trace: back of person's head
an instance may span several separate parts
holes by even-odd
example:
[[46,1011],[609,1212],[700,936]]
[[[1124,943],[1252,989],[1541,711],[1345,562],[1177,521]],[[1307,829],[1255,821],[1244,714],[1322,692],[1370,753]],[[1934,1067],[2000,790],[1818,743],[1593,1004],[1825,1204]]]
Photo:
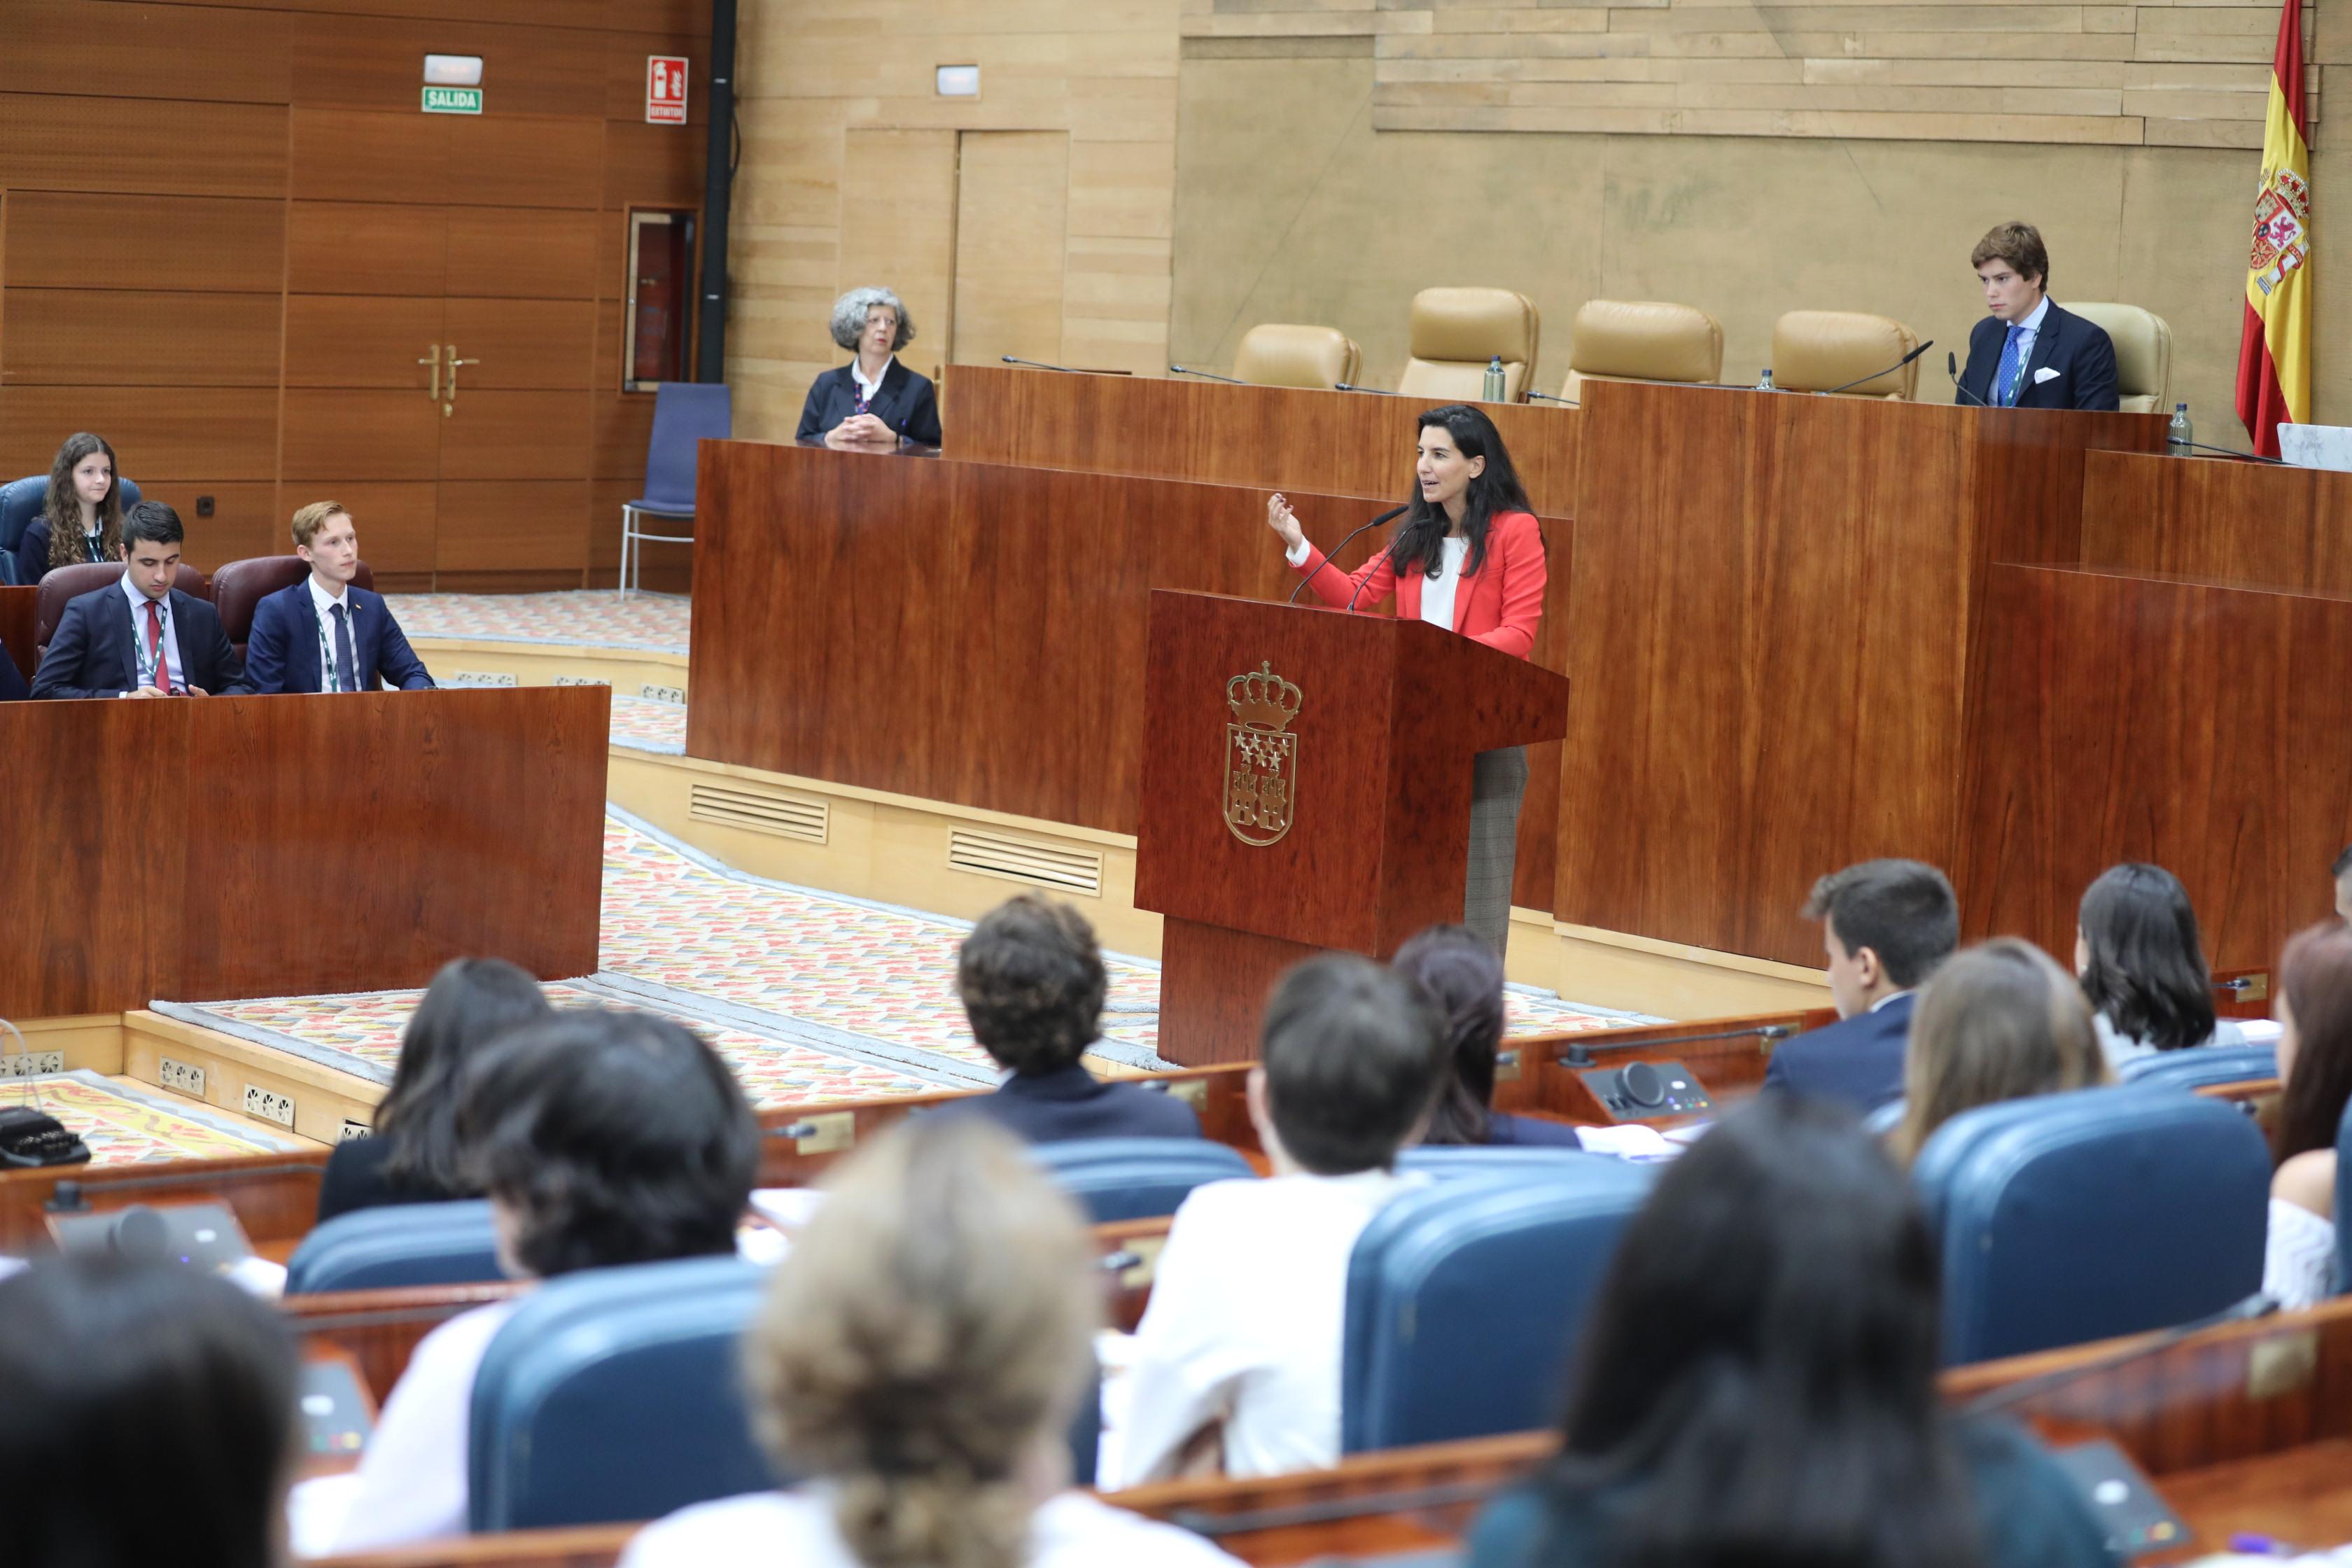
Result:
[[1906,1114],[1894,1145],[1903,1160],[1914,1158],[1931,1133],[1956,1114],[1983,1105],[2109,1082],[2111,1076],[2099,1048],[2089,1006],[2077,983],[2038,948],[2017,938],[1998,938],[1958,954],[1944,964],[1922,992],[1912,1016],[1906,1062]]
[[279,1520],[294,1462],[296,1372],[293,1342],[276,1313],[218,1277],[177,1264],[141,1263],[111,1257],[47,1258],[0,1281],[0,1557],[13,1568],[269,1568],[278,1561]]
[[2180,881],[2162,868],[2144,863],[2123,863],[2109,868],[2088,887],[2079,905],[2078,928],[2083,947],[2081,986],[2095,1011],[2103,1013],[2118,1032],[2165,1052],[2197,1046],[2210,1038],[2215,1026],[2210,978],[2193,908]]
[[1283,1148],[1296,1163],[1317,1174],[1342,1174],[1388,1166],[1427,1112],[1443,1075],[1445,1048],[1442,1022],[1420,984],[1382,965],[1353,954],[1328,953],[1297,964],[1283,976],[1272,993],[1263,1027],[1261,1054],[1267,1116]]
[[758,1169],[760,1136],[755,1120],[729,1068],[699,1037],[667,1018],[626,1009],[564,1011],[517,1030],[469,1060],[460,1078],[458,1131],[468,1171],[507,1217],[513,1262],[532,1276],[547,1277],[583,1268],[730,1252]]
[[1937,1398],[1938,1276],[1936,1246],[1906,1184],[1879,1147],[1841,1112],[1791,1097],[1767,1096],[1726,1118],[1666,1170],[1619,1247],[1584,1335],[1553,1488],[1561,1498],[1622,1483],[1635,1487],[1607,1561],[1646,1568],[1696,1568],[1738,1563],[1839,1563],[1859,1568],[1974,1563],[1972,1510]]
[[389,1142],[385,1173],[398,1180],[452,1194],[468,1190],[457,1136],[457,1079],[465,1064],[475,1053],[513,1029],[550,1016],[552,1011],[538,981],[518,966],[499,958],[451,960],[438,971],[404,1030],[393,1081],[377,1112],[373,1131]]
[[2335,1148],[2347,1101],[2352,1101],[2352,928],[2323,923],[2303,931],[2288,942],[2280,963],[2280,990],[2290,1037],[2281,1041],[2282,1101],[2273,1133],[2273,1152],[2280,1163],[2308,1151]]
[[1505,1028],[1505,973],[1499,955],[1465,926],[1446,925],[1429,928],[1408,940],[1391,959],[1392,967],[1420,984],[1439,1011],[1447,1048],[1445,1069],[1423,1141],[1426,1144],[1483,1144],[1487,1141],[1498,1046]]
[[957,987],[976,1040],[1001,1064],[1024,1075],[1048,1072],[1075,1063],[1097,1036],[1107,986],[1106,971],[1092,927],[1074,908],[1034,895],[1022,893],[982,917],[959,949]]
[[163,545],[179,545],[184,543],[184,531],[181,519],[174,509],[163,502],[142,500],[128,510],[123,518],[121,537],[126,553],[134,546],[142,542]]
[[1803,910],[1805,918],[1824,920],[1849,955],[1871,949],[1895,987],[1907,989],[1922,984],[1958,943],[1958,915],[1956,897],[1948,878],[1937,868],[1915,860],[1887,858],[1859,863],[1819,879]]
[[1087,1388],[1101,1303],[1090,1238],[1077,1212],[1007,1134],[979,1117],[898,1128],[841,1165],[824,1183],[829,1196],[778,1269],[745,1349],[761,1434],[785,1470],[826,1482],[845,1545],[865,1568],[1016,1568],[1039,1489],[1027,1483],[1067,1460],[1063,1434]]

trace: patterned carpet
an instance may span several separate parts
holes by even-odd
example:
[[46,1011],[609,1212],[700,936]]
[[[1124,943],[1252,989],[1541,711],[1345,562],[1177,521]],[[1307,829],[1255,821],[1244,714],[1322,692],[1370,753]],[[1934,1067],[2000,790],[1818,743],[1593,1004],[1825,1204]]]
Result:
[[[285,1151],[310,1146],[239,1125],[189,1100],[164,1091],[116,1082],[85,1068],[30,1080],[39,1091],[43,1108],[89,1144],[93,1165],[113,1165],[159,1160],[221,1158]],[[0,1103],[18,1103],[12,1094]]]
[[683,755],[686,737],[687,708],[682,704],[624,695],[616,691],[613,697],[610,721],[610,744],[659,755]]
[[637,649],[685,655],[688,650],[689,601],[683,596],[638,593],[623,599],[613,592],[586,590],[520,595],[392,595],[386,598],[408,637],[532,643]]

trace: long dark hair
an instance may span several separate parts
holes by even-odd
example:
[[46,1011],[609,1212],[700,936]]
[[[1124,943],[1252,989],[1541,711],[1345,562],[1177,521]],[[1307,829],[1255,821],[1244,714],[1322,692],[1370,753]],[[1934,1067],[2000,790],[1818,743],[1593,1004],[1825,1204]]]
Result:
[[1446,1076],[1433,1108],[1423,1142],[1430,1145],[1482,1144],[1487,1142],[1498,1045],[1505,1026],[1504,972],[1501,961],[1489,945],[1460,924],[1425,929],[1401,946],[1391,960],[1392,966],[1421,984],[1441,1011],[1448,1047]]
[[[1442,426],[1465,458],[1486,459],[1483,470],[1468,481],[1461,527],[1468,546],[1462,574],[1472,575],[1483,567],[1491,520],[1498,513],[1533,510],[1498,431],[1486,414],[1469,405],[1455,404],[1431,408],[1420,415],[1415,431]],[[1394,568],[1400,577],[1419,565],[1426,576],[1436,577],[1443,568],[1444,540],[1453,525],[1443,508],[1426,501],[1416,484],[1391,554]]]
[[392,1143],[383,1169],[388,1177],[407,1184],[458,1195],[472,1190],[460,1159],[457,1124],[457,1078],[467,1058],[519,1026],[551,1016],[551,1010],[536,979],[504,959],[453,959],[436,975],[404,1032],[393,1082],[378,1110],[373,1131]]
[[1768,1097],[1726,1119],[1666,1171],[1622,1244],[1587,1329],[1559,1458],[1544,1484],[1563,1509],[1596,1489],[1632,1487],[1638,1496],[1612,1512],[1614,1563],[1648,1568],[1786,1563],[1862,1568],[1962,1568],[1977,1562],[1971,1496],[1937,1395],[1938,1280],[1936,1247],[1907,1188],[1881,1149],[1840,1112],[1784,1097]]
[[2280,984],[2296,1031],[2297,1048],[2286,1079],[2273,1134],[2273,1155],[2279,1163],[2308,1151],[2335,1148],[2347,1103],[2352,1101],[2352,930],[2330,921],[2300,932],[2288,942],[2280,963]]
[[94,433],[81,432],[70,436],[60,447],[52,466],[42,511],[50,528],[48,566],[52,568],[82,563],[83,535],[79,500],[72,477],[74,469],[88,457],[102,452],[110,467],[108,494],[96,509],[101,559],[110,559],[120,552],[122,514],[120,469],[111,446]]
[[2124,862],[2107,869],[2088,887],[2080,902],[2077,922],[2090,958],[2080,983],[2094,1010],[2105,1016],[2118,1033],[2139,1039],[2163,1052],[2203,1044],[2216,1029],[2210,977],[2193,907],[2179,879],[2159,866]]

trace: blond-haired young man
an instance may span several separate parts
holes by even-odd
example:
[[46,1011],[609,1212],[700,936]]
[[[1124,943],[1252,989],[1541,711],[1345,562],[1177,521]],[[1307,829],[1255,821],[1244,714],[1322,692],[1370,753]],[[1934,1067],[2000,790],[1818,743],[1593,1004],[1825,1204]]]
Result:
[[263,599],[255,610],[247,655],[247,678],[257,693],[374,691],[387,683],[400,689],[430,689],[435,683],[404,636],[382,595],[352,585],[360,563],[353,519],[339,503],[328,500],[309,504],[293,514],[292,534],[297,554],[311,567],[304,580]]

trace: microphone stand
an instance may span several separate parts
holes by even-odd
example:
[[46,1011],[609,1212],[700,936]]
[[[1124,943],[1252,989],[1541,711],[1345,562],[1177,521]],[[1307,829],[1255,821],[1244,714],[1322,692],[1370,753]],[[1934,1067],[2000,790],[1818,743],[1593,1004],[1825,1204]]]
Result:
[[1172,363],[1168,367],[1171,374],[1193,376],[1231,384],[1248,385],[1252,384],[1241,379],[1186,367]]
[[1084,374],[1070,367],[1029,361],[1008,354],[1001,356],[1003,363],[1030,368],[1037,368],[1063,374]]
[[[1346,547],[1363,532],[1393,519],[1409,510],[1410,503],[1391,509],[1349,532],[1336,550],[1327,555],[1318,567],[1318,571],[1332,567],[1331,557],[1344,551]],[[1286,604],[1295,605],[1299,595],[1313,579],[1315,573],[1310,573],[1303,576]],[[1352,609],[1352,596],[1349,606]]]
[[1529,389],[1526,395],[1529,399],[1552,402],[1570,407],[1580,407],[1580,404],[1576,400]]
[[1934,344],[1932,339],[1923,342],[1892,365],[1816,395],[1830,395],[1844,392],[1904,368],[1923,355]]

